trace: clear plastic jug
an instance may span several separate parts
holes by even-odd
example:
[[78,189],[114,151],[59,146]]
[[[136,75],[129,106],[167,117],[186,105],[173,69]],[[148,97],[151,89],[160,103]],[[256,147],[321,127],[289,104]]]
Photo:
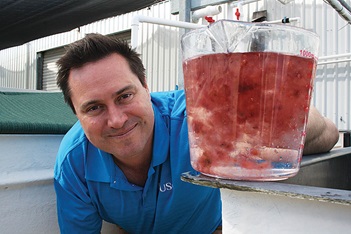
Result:
[[205,175],[234,180],[249,180],[268,181],[285,179],[293,176],[298,172],[304,144],[306,127],[317,62],[319,39],[315,33],[296,27],[263,23],[250,23],[227,20],[220,20],[205,27],[191,31],[182,37],[183,67],[188,120],[191,163],[194,169]]

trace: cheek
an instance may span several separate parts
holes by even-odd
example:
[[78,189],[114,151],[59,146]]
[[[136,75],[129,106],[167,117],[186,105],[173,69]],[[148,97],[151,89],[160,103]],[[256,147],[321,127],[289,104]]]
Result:
[[148,123],[150,127],[153,128],[154,120],[154,114],[153,110],[152,105],[148,105],[148,107],[147,105],[144,114],[143,112],[144,116],[144,121],[146,121],[147,125]]
[[92,136],[97,134],[101,131],[102,127],[103,121],[99,121],[98,119],[84,118],[83,118],[79,120],[85,133],[91,137]]

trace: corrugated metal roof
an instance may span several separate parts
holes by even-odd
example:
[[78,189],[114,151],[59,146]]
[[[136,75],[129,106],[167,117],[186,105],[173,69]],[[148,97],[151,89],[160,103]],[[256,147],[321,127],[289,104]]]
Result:
[[65,134],[73,124],[77,121],[76,117],[68,106],[63,100],[63,96],[61,92],[0,92],[0,101],[1,105],[0,118],[0,134]]

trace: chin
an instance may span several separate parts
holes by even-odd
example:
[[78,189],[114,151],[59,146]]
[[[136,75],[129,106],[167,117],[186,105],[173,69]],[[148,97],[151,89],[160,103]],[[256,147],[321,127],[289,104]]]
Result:
[[[122,157],[139,154],[143,151],[141,146],[137,144],[133,144],[133,142],[129,142],[131,141],[122,143],[116,144],[114,144],[112,143],[106,146],[106,144],[105,143],[106,149],[105,151],[110,153],[113,155],[118,156],[118,155]],[[111,147],[111,145],[114,145],[114,147]]]

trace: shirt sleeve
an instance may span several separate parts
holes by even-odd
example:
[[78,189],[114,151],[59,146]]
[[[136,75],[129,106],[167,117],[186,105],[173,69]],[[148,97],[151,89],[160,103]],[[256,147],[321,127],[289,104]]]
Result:
[[[56,192],[57,204],[57,213],[61,234],[71,233],[80,234],[95,234],[101,232],[102,220],[96,208],[93,204],[89,194],[83,173],[85,168],[79,168],[83,166],[73,165],[76,163],[66,160],[61,164],[60,171],[56,173],[54,180],[54,184]],[[81,174],[78,174],[80,170]]]

